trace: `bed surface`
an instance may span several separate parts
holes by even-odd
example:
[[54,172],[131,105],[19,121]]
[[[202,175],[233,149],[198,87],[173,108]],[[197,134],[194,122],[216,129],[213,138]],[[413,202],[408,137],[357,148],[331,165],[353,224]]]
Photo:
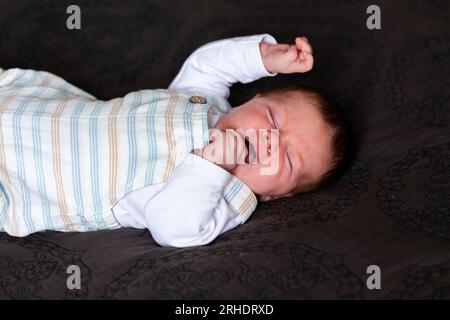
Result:
[[[82,29],[70,32],[65,26],[69,2],[59,0],[29,1],[10,1],[0,0],[0,66],[5,69],[17,67],[51,71],[101,99],[111,99],[135,90],[167,87],[188,55],[200,45],[220,38],[269,32],[280,42],[291,41],[296,35],[306,35],[314,46],[315,64],[313,72],[305,75],[285,75],[233,87],[230,102],[239,105],[260,91],[290,84],[308,84],[330,92],[341,103],[353,126],[358,152],[350,170],[338,181],[317,191],[273,202],[260,204],[247,223],[223,235],[207,246],[179,249],[158,247],[147,231],[127,229],[89,233],[40,233],[24,238],[13,238],[0,233],[0,298],[157,299],[246,299],[250,298],[273,299],[369,299],[450,298],[450,3],[446,1],[378,1],[382,14],[382,30],[367,30],[366,23],[368,2],[352,0],[330,1],[258,1],[254,0],[186,1],[76,1],[82,12]],[[80,266],[82,274],[82,290],[66,290],[66,267],[72,264]],[[381,290],[368,290],[366,267],[377,264],[381,269]]]

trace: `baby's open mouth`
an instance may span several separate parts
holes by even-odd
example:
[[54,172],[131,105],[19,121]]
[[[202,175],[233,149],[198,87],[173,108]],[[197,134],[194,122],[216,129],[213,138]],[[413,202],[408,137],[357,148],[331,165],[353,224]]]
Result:
[[248,164],[254,164],[256,159],[256,150],[253,144],[251,143],[250,142],[248,137],[245,137],[245,145],[247,150],[247,154],[245,158],[245,163]]

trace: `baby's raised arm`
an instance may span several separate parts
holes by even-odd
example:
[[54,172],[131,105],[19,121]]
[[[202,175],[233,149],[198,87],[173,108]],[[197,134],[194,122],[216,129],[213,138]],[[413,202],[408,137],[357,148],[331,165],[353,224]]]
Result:
[[195,50],[184,63],[178,74],[169,86],[169,89],[180,91],[203,94],[227,99],[230,93],[229,89],[235,82],[248,83],[254,81],[262,77],[270,76],[274,76],[276,73],[271,73],[266,70],[261,54],[260,47],[260,43],[276,44],[276,40],[269,34],[258,35],[232,38],[211,42]]
[[294,44],[278,44],[274,37],[269,34],[258,35],[232,38],[212,42],[199,48],[187,59],[176,77],[168,87],[173,90],[210,95],[227,99],[230,93],[229,89],[235,82],[247,83],[257,80],[262,77],[273,76],[279,73],[307,72],[313,68],[313,58],[311,45],[306,37],[297,37]]

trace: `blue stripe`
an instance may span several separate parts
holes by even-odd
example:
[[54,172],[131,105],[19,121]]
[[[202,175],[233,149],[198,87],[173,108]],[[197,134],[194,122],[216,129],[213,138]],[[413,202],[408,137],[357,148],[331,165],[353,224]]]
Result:
[[128,121],[128,133],[129,155],[127,181],[126,185],[125,194],[130,193],[133,189],[133,182],[135,178],[136,173],[137,159],[136,131],[135,124],[135,116],[137,109],[136,107],[140,105],[142,100],[142,92],[137,92],[134,96],[133,102],[129,112]]
[[84,208],[81,183],[80,164],[79,136],[79,116],[84,109],[88,101],[82,101],[77,104],[71,117],[70,124],[71,155],[73,160],[72,172],[72,176],[74,195],[77,208],[78,215],[86,231],[94,230],[86,219],[84,215]]
[[102,213],[102,205],[100,197],[99,182],[99,159],[98,150],[99,150],[97,133],[98,135],[98,115],[102,108],[102,103],[97,103],[96,101],[93,112],[91,114],[89,127],[90,137],[90,156],[91,164],[90,168],[91,176],[91,183],[95,214],[94,212],[94,218],[96,222],[98,228],[102,229],[106,229],[106,224],[103,218]]
[[3,226],[6,220],[7,214],[7,209],[9,208],[10,202],[9,198],[8,198],[5,190],[3,186],[0,181],[0,205],[2,205],[2,210],[0,216],[0,230],[4,230]]
[[155,133],[155,113],[160,96],[159,91],[154,90],[152,93],[152,102],[147,111],[147,128],[148,150],[148,159],[146,171],[145,185],[153,183],[154,179],[154,175],[158,153],[157,148]]
[[228,202],[230,202],[232,201],[234,197],[242,187],[242,182],[238,181],[237,181],[227,193],[224,197]]
[[39,193],[43,208],[43,216],[45,225],[47,230],[53,229],[53,225],[50,212],[51,212],[51,207],[50,203],[46,189],[44,167],[43,169],[42,159],[41,136],[40,119],[41,115],[45,110],[47,106],[48,100],[45,100],[40,103],[37,108],[36,113],[33,114],[32,120],[32,124],[33,152],[35,165],[35,169],[37,180],[38,193]]
[[[43,209],[43,219],[47,230],[50,230],[54,228],[51,213],[51,206],[46,188],[45,179],[45,175],[43,166],[42,162],[41,133],[41,129],[40,122],[41,116],[45,111],[47,107],[50,100],[47,99],[39,104],[35,112],[32,117],[32,124],[33,152],[38,191],[42,203]],[[55,95],[51,98],[56,99],[64,97],[64,93],[58,90]]]
[[205,146],[209,144],[209,136],[208,117],[208,113],[209,107],[208,109],[207,107],[206,112],[202,112],[202,116],[203,132],[203,145]]
[[188,153],[192,151],[194,146],[193,134],[192,129],[192,123],[193,119],[190,117],[192,117],[193,107],[194,107],[192,103],[188,102],[184,114],[183,122],[184,120],[184,128],[186,140],[186,152]]
[[44,87],[39,87],[32,92],[32,97],[28,97],[22,101],[13,116],[13,127],[16,157],[17,167],[19,180],[22,193],[24,208],[23,216],[29,233],[35,232],[35,227],[33,223],[31,212],[31,199],[29,187],[27,186],[22,142],[21,129],[21,115],[29,103],[32,98],[40,95],[47,89]]

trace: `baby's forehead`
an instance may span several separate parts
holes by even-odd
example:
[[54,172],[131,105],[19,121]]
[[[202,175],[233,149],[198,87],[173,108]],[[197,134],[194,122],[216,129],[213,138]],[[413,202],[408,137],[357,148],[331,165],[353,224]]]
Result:
[[281,101],[291,101],[295,102],[300,101],[314,101],[315,99],[314,95],[307,92],[304,92],[300,90],[274,90],[276,91],[264,93],[264,97],[265,96],[269,99]]
[[299,91],[282,91],[278,92],[272,92],[268,94],[265,98],[272,103],[275,107],[281,111],[292,113],[301,113],[305,111],[305,109],[314,109],[315,113],[320,114],[320,112],[317,107],[318,102],[315,97],[306,93]]

